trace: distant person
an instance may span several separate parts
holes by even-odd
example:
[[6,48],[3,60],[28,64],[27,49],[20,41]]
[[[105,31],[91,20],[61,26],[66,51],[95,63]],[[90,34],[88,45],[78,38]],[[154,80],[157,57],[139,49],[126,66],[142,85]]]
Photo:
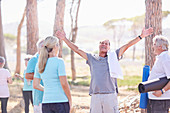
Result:
[[[59,58],[57,57],[59,49],[59,45],[57,41],[58,39],[51,36],[50,36],[46,38],[44,42],[44,47],[41,49],[39,59],[38,64],[36,67],[34,78],[33,85],[34,88],[45,92],[44,93],[42,104],[42,109],[43,113],[69,113],[70,111],[71,106],[72,102],[71,95],[66,75],[64,62],[62,58]],[[44,84],[44,86],[43,88],[40,84],[41,78]]]
[[[170,55],[168,53],[168,45],[169,47],[168,39],[163,36],[156,36],[152,39],[154,39],[153,44],[154,54],[157,55],[156,58],[156,60],[152,68],[152,70],[149,76],[148,80],[151,80],[159,78],[166,77],[169,79],[170,79]],[[170,103],[170,82],[168,82],[168,84],[160,90],[155,91],[151,92],[148,92],[149,101],[148,102],[147,109],[147,113],[169,113]]]
[[[90,113],[119,113],[119,109],[118,104],[116,89],[116,80],[111,78],[110,71],[114,71],[116,74],[116,71],[120,71],[120,65],[118,69],[117,67],[119,64],[120,63],[116,63],[125,51],[131,46],[135,44],[141,40],[143,38],[153,33],[153,29],[151,28],[148,29],[143,29],[142,34],[129,42],[118,49],[114,52],[111,52],[114,54],[109,57],[108,58],[108,54],[110,51],[110,44],[109,40],[105,40],[100,42],[99,45],[99,55],[93,55],[89,53],[87,53],[81,50],[74,44],[67,39],[65,33],[62,31],[57,31],[56,34],[57,37],[62,40],[75,52],[85,59],[90,67],[91,77],[90,89],[89,93],[91,96],[91,100]],[[108,63],[112,64],[113,63],[118,64],[116,65],[112,65],[110,68]],[[113,81],[113,83],[112,84],[112,79]]]
[[[45,40],[39,40],[37,43],[37,47],[38,53],[37,53],[33,56],[34,57],[30,59],[28,63],[26,71],[26,75],[25,78],[27,79],[31,79],[32,81],[34,77],[35,67],[38,61],[40,49],[43,47],[43,41]],[[33,98],[34,112],[35,113],[42,113],[42,104],[43,92],[35,89],[32,90]],[[43,84],[42,80],[41,82],[40,82],[42,86]]]
[[9,88],[8,87],[8,83],[11,84],[12,84],[12,80],[11,75],[9,71],[9,70],[3,68],[5,64],[5,60],[3,56],[2,58],[0,55],[0,95],[1,107],[2,113],[7,113],[7,105],[8,99],[10,95]]
[[[25,68],[23,75],[23,77],[20,77],[22,76],[17,73],[14,75],[24,82],[23,91],[23,96],[25,104],[25,113],[29,113],[29,106],[30,100],[33,106],[33,102],[32,93],[33,87],[32,83],[33,85],[33,80],[30,80],[25,78],[26,70]],[[31,56],[29,55],[27,55],[24,60],[25,62],[25,66],[26,68],[29,60],[30,60]]]

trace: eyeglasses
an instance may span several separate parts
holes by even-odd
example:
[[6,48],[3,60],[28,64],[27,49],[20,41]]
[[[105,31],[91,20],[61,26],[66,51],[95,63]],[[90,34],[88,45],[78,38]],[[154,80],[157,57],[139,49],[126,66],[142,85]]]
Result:
[[106,45],[111,45],[108,43],[104,42],[100,42],[100,44],[108,46]]

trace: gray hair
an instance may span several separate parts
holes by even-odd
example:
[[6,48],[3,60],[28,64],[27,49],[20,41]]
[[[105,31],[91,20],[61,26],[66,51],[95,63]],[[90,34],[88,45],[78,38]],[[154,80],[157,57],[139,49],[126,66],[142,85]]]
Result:
[[159,35],[158,35],[154,37],[154,41],[157,47],[158,46],[162,46],[162,50],[168,51],[168,49],[169,43],[167,38],[163,36]]
[[1,56],[0,57],[0,63],[4,63],[5,62],[5,58]]

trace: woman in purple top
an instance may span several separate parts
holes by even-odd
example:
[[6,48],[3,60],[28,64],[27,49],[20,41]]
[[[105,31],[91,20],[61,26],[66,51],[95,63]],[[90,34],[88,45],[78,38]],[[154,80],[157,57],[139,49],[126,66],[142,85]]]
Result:
[[1,105],[2,113],[7,113],[7,108],[6,110],[7,106],[7,102],[10,94],[9,92],[8,83],[11,84],[12,84],[12,81],[10,72],[6,69],[3,68],[5,64],[5,60],[3,56],[2,58],[0,55],[0,97]]

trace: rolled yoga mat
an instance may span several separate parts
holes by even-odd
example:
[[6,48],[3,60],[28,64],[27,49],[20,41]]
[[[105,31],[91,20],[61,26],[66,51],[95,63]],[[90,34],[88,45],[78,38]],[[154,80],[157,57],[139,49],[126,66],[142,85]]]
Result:
[[[140,102],[139,107],[143,109],[146,109],[147,107],[148,98],[148,94],[146,93],[141,93],[140,98]],[[143,73],[142,82],[144,82],[148,80],[150,70],[150,66],[146,65],[143,67]]]
[[160,90],[170,81],[166,78],[168,77],[163,77],[161,78],[155,79],[140,83],[138,87],[139,92],[141,93],[145,93],[151,91]]

